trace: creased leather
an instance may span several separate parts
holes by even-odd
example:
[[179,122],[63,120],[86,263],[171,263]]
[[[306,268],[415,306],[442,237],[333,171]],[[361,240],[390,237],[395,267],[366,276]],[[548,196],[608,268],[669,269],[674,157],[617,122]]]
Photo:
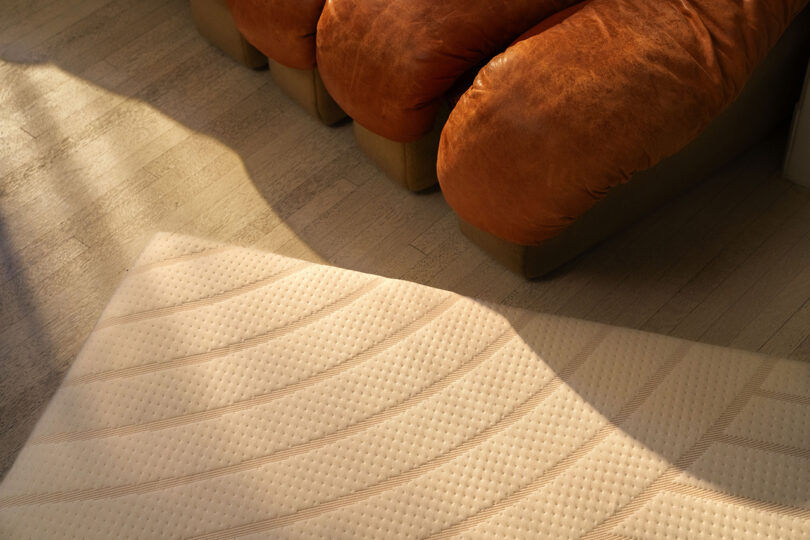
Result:
[[418,139],[432,128],[441,97],[461,75],[503,50],[518,36],[541,20],[577,2],[571,0],[328,0],[318,25],[317,42],[318,65],[325,84],[334,98],[349,115],[369,130],[395,141],[408,142]]
[[268,57],[288,67],[299,69],[311,69],[316,65],[315,44],[316,27],[324,5],[324,0],[228,0],[228,5],[239,29],[248,41]]
[[446,200],[466,222],[511,242],[534,246],[552,237],[599,201],[610,189],[682,149],[737,97],[755,68],[808,0],[593,0],[590,4],[558,25],[514,44],[480,71],[471,88],[459,100],[444,129],[440,145],[438,175]]

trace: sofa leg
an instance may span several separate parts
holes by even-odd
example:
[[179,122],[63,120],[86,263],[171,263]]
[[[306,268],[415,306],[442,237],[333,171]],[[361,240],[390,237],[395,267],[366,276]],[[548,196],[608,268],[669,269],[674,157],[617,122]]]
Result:
[[279,63],[272,59],[269,59],[270,72],[276,84],[281,90],[313,116],[325,124],[330,125],[344,119],[346,115],[329,94],[323,83],[317,68],[306,70],[292,68]]
[[458,220],[459,226],[463,234],[481,249],[498,262],[513,272],[527,277],[524,271],[527,247],[512,243],[495,236],[474,226],[459,218]]
[[499,238],[468,223],[463,220],[459,219],[460,228],[464,235],[491,257],[510,270],[528,279],[535,279],[544,277],[587,250],[601,239],[595,229],[583,230],[578,228],[568,229],[562,234],[535,246],[528,246],[516,244]]
[[438,181],[436,169],[439,141],[441,130],[446,120],[446,114],[440,116],[432,131],[416,141],[404,143],[392,140],[377,134],[354,122],[354,133],[358,145],[386,175],[407,189],[414,192],[428,189],[437,185]]
[[200,34],[223,52],[238,62],[252,69],[262,68],[267,65],[267,58],[248,42],[244,38],[237,28],[234,20],[227,6],[226,0],[190,0],[190,7],[193,20]]

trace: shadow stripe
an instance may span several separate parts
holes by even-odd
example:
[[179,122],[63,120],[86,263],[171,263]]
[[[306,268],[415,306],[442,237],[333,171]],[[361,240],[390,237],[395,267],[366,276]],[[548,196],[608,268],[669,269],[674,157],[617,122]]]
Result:
[[[290,525],[299,521],[315,518],[321,515],[362,501],[382,492],[395,488],[419,477],[449,462],[503,431],[527,415],[558,388],[562,385],[562,378],[574,373],[590,356],[611,331],[610,327],[605,327],[585,345],[578,355],[549,382],[496,423],[480,432],[460,445],[412,469],[398,474],[383,481],[332,500],[277,517],[249,523],[193,537],[199,540],[225,539],[249,534],[262,532]],[[512,328],[504,336],[505,341],[512,338],[516,332]],[[530,315],[525,313],[526,321],[530,320]]]
[[47,444],[70,441],[87,440],[112,436],[130,435],[134,433],[164,429],[206,420],[266,404],[321,382],[346,371],[398,344],[440,316],[460,299],[456,296],[451,296],[429,309],[429,310],[419,317],[368,348],[338,364],[304,379],[292,383],[264,394],[224,406],[144,423],[67,433],[61,433],[35,438],[29,444]]
[[115,316],[99,321],[94,331],[100,330],[118,325],[152,319],[205,307],[251,292],[296,274],[312,266],[310,263],[303,263],[291,267],[251,283],[242,286],[217,293],[206,297],[193,300],[174,305],[151,309],[119,316]]
[[766,451],[806,459],[810,459],[810,448],[797,447],[769,441],[764,441],[731,435],[723,434],[717,438],[716,442],[741,447]]
[[679,494],[702,499],[749,508],[785,516],[796,517],[804,519],[810,519],[810,509],[781,504],[727,493],[674,482],[673,484],[667,487],[666,491]]
[[682,342],[670,355],[666,361],[656,370],[629,401],[625,403],[616,415],[604,426],[582,445],[531,482],[487,508],[479,511],[463,520],[428,537],[432,539],[450,538],[467,530],[493,517],[507,508],[516,504],[556,478],[608,437],[618,430],[618,426],[629,418],[643,403],[686,356],[688,352],[692,347],[692,343]]
[[321,319],[350,304],[386,280],[379,278],[368,282],[352,293],[302,318],[259,335],[247,339],[205,352],[171,359],[166,361],[138,365],[115,370],[87,374],[64,381],[62,387],[73,386],[111,379],[130,377],[185,366],[203,363],[224,356],[260,345],[287,334]]
[[810,406],[810,396],[805,396],[761,389],[754,392],[754,395],[780,401],[784,401],[792,403]]

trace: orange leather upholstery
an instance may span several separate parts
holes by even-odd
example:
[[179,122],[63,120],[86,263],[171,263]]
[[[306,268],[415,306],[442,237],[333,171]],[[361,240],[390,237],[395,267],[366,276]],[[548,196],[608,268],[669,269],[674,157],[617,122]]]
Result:
[[465,221],[500,238],[522,245],[537,245],[557,234],[619,184],[683,148],[737,97],[752,72],[808,0],[594,0],[559,24],[516,43],[484,67],[453,110],[441,137],[438,174],[446,200]]
[[579,1],[571,0],[328,0],[318,25],[317,42],[318,66],[327,89],[346,112],[367,129],[395,141],[408,142],[418,139],[431,130],[443,94],[468,70],[476,68],[509,45],[514,39],[538,22]]
[[228,0],[228,5],[240,31],[250,43],[268,57],[288,67],[299,69],[311,69],[316,66],[315,43],[316,27],[324,5],[324,0]]

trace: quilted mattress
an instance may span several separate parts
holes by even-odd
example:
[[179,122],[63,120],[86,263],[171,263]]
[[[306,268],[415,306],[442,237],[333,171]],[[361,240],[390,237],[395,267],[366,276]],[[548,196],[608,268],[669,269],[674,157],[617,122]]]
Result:
[[810,364],[782,360],[581,321],[508,309],[415,284],[164,234],[148,247],[115,295],[0,489],[0,538],[96,537],[303,538],[585,537],[634,538],[809,538],[810,526]]

